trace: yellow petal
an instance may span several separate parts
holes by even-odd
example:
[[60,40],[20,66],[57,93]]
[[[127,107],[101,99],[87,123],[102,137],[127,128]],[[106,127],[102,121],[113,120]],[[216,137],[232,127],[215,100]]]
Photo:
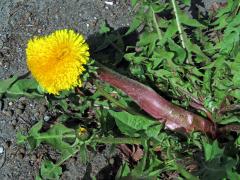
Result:
[[57,94],[63,90],[68,90],[79,85],[81,85],[81,81],[79,77],[85,69],[83,66],[88,62],[89,58],[89,47],[84,38],[81,34],[76,33],[72,30],[59,30],[47,36],[41,37],[36,37],[30,40],[29,40],[26,51],[27,61],[27,65],[33,76],[38,82],[48,93]]

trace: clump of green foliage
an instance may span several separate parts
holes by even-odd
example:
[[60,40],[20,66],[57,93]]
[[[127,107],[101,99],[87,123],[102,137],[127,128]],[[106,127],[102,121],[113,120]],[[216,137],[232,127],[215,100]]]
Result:
[[[228,1],[227,5],[217,10],[211,17],[207,18],[199,15],[198,19],[191,18],[179,8],[179,4],[175,1],[171,1],[171,3],[163,3],[155,1],[142,1],[138,11],[129,30],[129,33],[133,31],[140,26],[144,28],[141,33],[138,41],[136,45],[138,52],[126,53],[125,57],[131,64],[130,68],[132,73],[143,80],[150,80],[162,91],[168,94],[182,105],[189,106],[189,100],[202,105],[213,115],[213,120],[220,124],[225,124],[235,122],[239,122],[239,118],[232,113],[228,114],[225,110],[231,108],[237,107],[240,99],[239,78],[239,19],[239,1]],[[191,1],[183,1],[183,6],[189,6]],[[171,12],[164,14],[167,11]],[[224,115],[220,112],[225,112]]]
[[[85,76],[86,82],[84,87],[75,91],[62,92],[59,96],[53,97],[45,94],[33,79],[13,77],[7,80],[1,80],[0,93],[2,97],[9,96],[14,97],[25,96],[37,98],[46,97],[50,108],[57,109],[59,114],[56,121],[47,129],[43,120],[36,123],[27,134],[18,133],[17,137],[20,144],[27,143],[31,149],[38,148],[42,143],[52,145],[62,156],[54,163],[46,158],[42,161],[40,171],[35,179],[58,179],[62,173],[61,165],[71,157],[76,155],[80,155],[82,162],[87,164],[88,146],[97,151],[98,144],[110,144],[114,147],[119,144],[139,144],[144,154],[136,163],[122,162],[115,179],[129,178],[161,179],[174,173],[176,178],[183,179],[240,179],[238,157],[240,144],[239,127],[240,117],[239,113],[240,93],[240,56],[239,51],[240,23],[240,0],[229,0],[226,6],[222,7],[216,12],[210,12],[206,14],[199,13],[197,17],[193,18],[183,9],[194,5],[190,0],[178,1],[174,0],[163,2],[156,0],[131,0],[132,5],[136,12],[131,25],[125,34],[114,32],[105,24],[101,26],[100,33],[104,40],[99,42],[98,48],[92,50],[94,59],[111,64],[113,68],[123,62],[128,62],[128,69],[125,68],[123,72],[154,88],[175,104],[200,114],[214,122],[218,128],[223,128],[215,140],[197,131],[187,135],[175,133],[164,129],[164,125],[143,114],[140,110],[134,107],[130,98],[120,91],[106,84],[101,83],[97,80],[91,81],[89,77],[96,73],[93,60],[88,66],[88,72]],[[124,40],[137,31],[139,35],[136,44],[125,48]],[[69,120],[76,120],[78,125],[73,127],[68,126]],[[90,118],[86,115],[90,109],[95,115]],[[133,108],[136,113],[131,113]]]

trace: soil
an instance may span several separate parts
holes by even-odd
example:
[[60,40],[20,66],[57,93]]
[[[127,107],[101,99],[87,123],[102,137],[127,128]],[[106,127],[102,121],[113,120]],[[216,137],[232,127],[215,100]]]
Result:
[[[107,1],[101,0],[0,0],[0,79],[4,79],[9,77],[14,74],[19,76],[28,72],[25,60],[25,50],[28,39],[36,35],[41,35],[48,34],[58,29],[72,29],[83,34],[87,37],[97,32],[100,25],[106,20],[109,25],[115,29],[129,26],[132,12],[128,0],[111,0]],[[34,178],[38,171],[41,159],[45,156],[53,158],[56,157],[56,153],[47,147],[41,147],[32,152],[16,144],[16,134],[18,131],[27,132],[30,127],[40,119],[47,120],[55,114],[47,109],[45,100],[31,100],[24,97],[17,99],[2,99],[0,102],[0,180],[22,179],[26,180]],[[64,171],[61,179],[90,179],[89,174],[93,175],[97,175],[98,179],[110,179],[110,171],[106,170],[116,161],[116,153],[112,155],[108,147],[98,153],[90,153],[90,163],[88,166],[81,164],[79,156],[74,157],[64,164]],[[205,3],[208,8],[213,1],[205,0]],[[108,4],[105,2],[112,2],[113,4]],[[222,3],[222,0],[217,1]]]
[[[24,74],[28,71],[26,66],[25,57],[25,50],[28,39],[36,35],[48,34],[57,29],[72,29],[83,34],[88,37],[98,31],[100,25],[106,20],[109,25],[115,29],[128,26],[131,15],[131,9],[127,1],[119,0],[108,1],[114,4],[106,4],[107,1],[99,0],[7,0],[0,0],[0,79],[4,79],[9,77],[14,74],[20,75]],[[17,145],[15,136],[18,131],[25,132],[35,123],[41,119],[47,120],[55,114],[47,109],[45,100],[30,100],[23,97],[17,100],[11,99],[4,99],[0,101],[0,180],[19,179],[33,179],[38,171],[40,162],[43,156],[49,156],[53,158],[57,155],[48,148],[42,147],[33,152]],[[87,165],[81,165],[79,155],[69,160],[64,166],[64,172],[61,179],[82,179],[84,175],[87,180],[86,171]],[[90,167],[92,175],[98,175],[99,179],[102,175],[98,172],[108,165],[112,158],[107,147],[100,153],[90,154],[91,162],[88,166],[88,172]]]

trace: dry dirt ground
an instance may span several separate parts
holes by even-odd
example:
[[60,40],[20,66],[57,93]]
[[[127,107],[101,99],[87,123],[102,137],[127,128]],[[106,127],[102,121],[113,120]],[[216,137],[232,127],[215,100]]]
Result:
[[[82,33],[87,37],[98,31],[98,27],[106,20],[110,26],[116,29],[128,26],[132,15],[131,9],[129,5],[129,0],[108,0],[107,2],[112,2],[112,5],[108,5],[105,0],[0,0],[0,79],[4,79],[9,77],[14,74],[21,75],[27,72],[25,60],[25,51],[27,40],[35,35],[41,35],[50,33],[58,29],[69,28]],[[25,132],[36,122],[40,119],[48,120],[54,113],[49,111],[44,100],[38,101],[30,100],[23,97],[17,100],[11,99],[6,99],[0,100],[0,180],[22,179],[26,180],[33,179],[38,171],[39,164],[43,156],[53,158],[57,155],[48,148],[42,147],[33,152],[31,152],[24,147],[16,146],[16,132],[20,131]],[[88,167],[80,163],[78,156],[71,158],[64,166],[64,171],[62,179],[82,179],[85,174],[85,179],[89,179],[86,173],[86,170],[94,175],[98,175],[98,179],[110,179],[100,173],[108,169],[105,167],[111,165],[113,159],[109,153],[108,147],[100,153],[90,154],[91,163]],[[213,1],[205,0],[205,4],[208,8]],[[104,175],[109,175],[110,171],[106,171]]]
[[[27,40],[35,35],[41,35],[50,33],[58,29],[69,28],[82,33],[87,37],[98,31],[99,25],[106,20],[110,26],[116,29],[120,27],[128,26],[131,10],[126,0],[111,0],[112,4],[108,4],[102,0],[0,0],[0,79],[6,78],[14,74],[20,75],[27,72],[25,60],[25,51]],[[0,101],[0,180],[19,179],[33,179],[37,172],[42,156],[55,157],[54,153],[46,148],[42,148],[32,152],[16,145],[16,141],[15,137],[17,131],[22,131],[26,132],[34,123],[40,119],[48,120],[53,114],[46,108],[44,99],[40,101],[29,100],[25,98],[21,98],[16,100],[10,99],[5,99]],[[84,175],[87,167],[79,163],[79,158],[75,157],[65,164],[65,170],[62,179],[81,179]],[[106,148],[103,152],[95,154],[91,154],[91,168],[92,174],[96,175],[100,170],[109,164],[110,157]]]

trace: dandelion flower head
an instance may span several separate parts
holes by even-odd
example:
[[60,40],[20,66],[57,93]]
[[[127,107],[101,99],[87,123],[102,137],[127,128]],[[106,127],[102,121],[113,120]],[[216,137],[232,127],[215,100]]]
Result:
[[72,30],[68,30],[59,30],[47,36],[40,37],[36,37],[28,41],[26,52],[27,60],[27,65],[33,76],[38,82],[43,89],[49,93],[54,94],[59,94],[60,91],[72,89],[72,88],[77,86],[81,86],[82,82],[81,81],[80,76],[83,72],[85,70],[84,65],[88,62],[89,58],[89,47],[84,38],[81,34],[76,33]]

